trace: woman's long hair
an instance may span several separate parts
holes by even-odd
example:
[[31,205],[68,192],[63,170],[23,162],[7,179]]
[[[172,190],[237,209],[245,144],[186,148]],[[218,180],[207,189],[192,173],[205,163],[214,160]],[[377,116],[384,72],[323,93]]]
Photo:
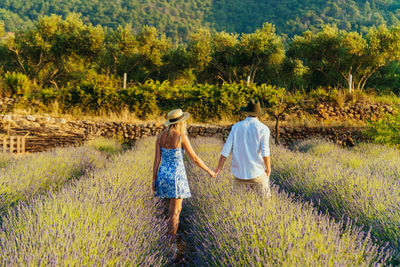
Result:
[[180,122],[173,124],[169,125],[167,129],[169,131],[170,129],[174,129],[178,131],[181,134],[187,134],[186,123],[186,121],[180,121]]

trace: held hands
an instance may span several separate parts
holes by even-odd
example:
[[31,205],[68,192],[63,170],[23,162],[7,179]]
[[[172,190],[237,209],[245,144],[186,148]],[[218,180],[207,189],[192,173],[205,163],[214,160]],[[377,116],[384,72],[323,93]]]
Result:
[[221,168],[216,168],[214,171],[216,175],[217,177],[218,175],[221,170]]
[[208,168],[207,173],[211,176],[209,177],[216,178],[217,174],[213,171],[210,169],[209,170]]

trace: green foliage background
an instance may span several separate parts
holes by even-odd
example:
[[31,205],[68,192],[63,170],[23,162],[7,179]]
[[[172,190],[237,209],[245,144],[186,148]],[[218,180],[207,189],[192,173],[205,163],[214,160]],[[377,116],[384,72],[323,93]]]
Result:
[[110,112],[119,113],[125,109],[136,114],[139,118],[144,119],[167,114],[172,109],[180,108],[191,113],[192,117],[199,121],[206,121],[224,119],[238,120],[242,115],[238,108],[247,104],[248,99],[255,98],[263,101],[263,105],[274,107],[273,96],[278,95],[282,88],[263,84],[259,86],[252,84],[239,83],[216,85],[203,84],[189,85],[172,85],[168,82],[161,83],[150,80],[142,84],[132,85],[125,89],[116,90],[114,84],[101,75],[90,80],[58,90],[49,88],[38,93],[29,95],[31,102],[41,103],[36,107],[49,112],[54,107],[50,104],[56,103],[63,113],[71,113],[77,110],[82,111],[87,114],[106,114]]
[[275,0],[269,1],[249,0],[245,1],[233,0],[173,0],[169,1],[151,0],[140,1],[136,0],[107,1],[103,0],[73,0],[69,1],[51,0],[5,0],[0,2],[0,20],[4,20],[7,31],[13,31],[19,28],[32,25],[40,16],[54,14],[66,16],[70,12],[81,13],[85,23],[90,22],[95,25],[100,25],[115,29],[120,25],[130,24],[135,28],[139,28],[144,25],[154,26],[175,40],[186,40],[190,32],[202,26],[214,28],[218,31],[249,33],[262,26],[264,22],[269,21],[277,26],[277,33],[292,36],[309,29],[315,29],[324,24],[337,24],[340,29],[356,31],[366,33],[368,27],[385,23],[392,25],[399,23],[400,4],[393,0],[350,0],[346,1],[336,0],[289,0]]
[[388,115],[382,119],[378,121],[369,123],[368,127],[365,134],[371,138],[373,142],[381,144],[386,144],[391,146],[395,146],[400,148],[400,117],[398,113],[395,115]]

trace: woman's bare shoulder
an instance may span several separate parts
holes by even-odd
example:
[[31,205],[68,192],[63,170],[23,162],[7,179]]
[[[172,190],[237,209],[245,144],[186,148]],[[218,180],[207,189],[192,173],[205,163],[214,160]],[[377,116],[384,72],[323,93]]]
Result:
[[187,134],[184,133],[183,132],[180,136],[182,142],[185,143],[190,143],[190,141]]
[[165,130],[162,131],[158,134],[156,138],[156,142],[158,142],[159,143],[163,134],[167,131]]

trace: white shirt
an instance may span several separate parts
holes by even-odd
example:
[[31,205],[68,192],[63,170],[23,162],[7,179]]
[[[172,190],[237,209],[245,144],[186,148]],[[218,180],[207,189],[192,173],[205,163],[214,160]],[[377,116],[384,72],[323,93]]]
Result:
[[269,128],[254,117],[247,117],[246,119],[235,124],[231,130],[221,153],[224,157],[228,157],[232,150],[232,162],[231,171],[234,176],[240,179],[250,179],[258,177],[265,172],[265,165],[262,157],[270,156],[269,141],[270,132]]

